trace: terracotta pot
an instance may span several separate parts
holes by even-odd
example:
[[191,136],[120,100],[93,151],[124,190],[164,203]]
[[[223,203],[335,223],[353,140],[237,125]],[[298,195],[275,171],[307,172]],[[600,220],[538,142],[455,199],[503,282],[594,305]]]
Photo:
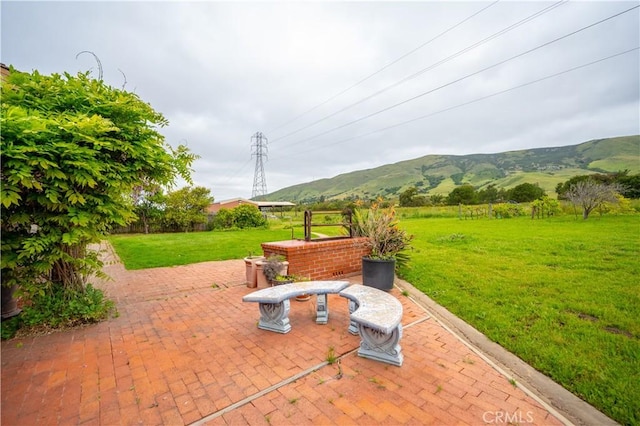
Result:
[[257,287],[257,262],[266,259],[262,256],[249,256],[244,258],[246,270],[246,283],[247,287],[252,288]]
[[259,261],[257,262],[256,263],[256,273],[257,287],[268,287],[269,283],[266,277],[263,272],[263,267],[264,263],[263,261]]

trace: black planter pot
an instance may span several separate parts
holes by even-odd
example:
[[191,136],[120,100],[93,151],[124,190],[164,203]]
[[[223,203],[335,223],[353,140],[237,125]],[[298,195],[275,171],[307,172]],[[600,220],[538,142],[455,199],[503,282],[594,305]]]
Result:
[[14,297],[14,293],[17,289],[17,284],[11,287],[1,286],[1,319],[8,319],[19,314],[22,310],[18,308],[17,301]]
[[373,287],[385,291],[390,291],[393,287],[395,275],[395,259],[387,260],[371,259],[363,256],[362,261],[362,271],[363,285]]

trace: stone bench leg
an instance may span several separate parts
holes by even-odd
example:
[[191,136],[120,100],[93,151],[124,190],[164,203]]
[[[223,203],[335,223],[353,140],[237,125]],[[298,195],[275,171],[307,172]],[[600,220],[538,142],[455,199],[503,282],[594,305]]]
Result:
[[318,294],[316,303],[317,313],[316,324],[327,324],[329,315],[328,306],[328,301],[327,294]]
[[361,344],[358,353],[359,356],[379,361],[398,366],[401,366],[403,362],[403,357],[399,343],[402,336],[402,326],[400,323],[391,333],[387,334],[360,324],[358,324],[358,330],[361,337]]
[[282,333],[288,333],[291,329],[288,316],[290,311],[290,301],[287,299],[279,303],[260,303],[259,308],[261,316],[258,326],[261,329]]
[[[354,335],[358,335],[359,333],[358,329],[358,325],[355,321],[351,320],[350,321],[348,332]],[[350,315],[357,310],[359,306],[355,301],[349,299],[348,303],[349,311]]]

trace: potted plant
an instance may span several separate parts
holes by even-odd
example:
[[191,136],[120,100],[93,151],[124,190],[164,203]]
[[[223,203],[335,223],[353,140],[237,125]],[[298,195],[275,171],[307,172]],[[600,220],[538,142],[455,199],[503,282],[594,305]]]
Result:
[[273,286],[275,283],[277,277],[283,275],[287,274],[288,267],[288,263],[283,256],[279,255],[272,254],[265,260],[257,262],[259,272],[261,270],[262,274],[258,274],[258,280],[260,284],[261,278],[263,278],[266,282],[266,284]]
[[353,236],[367,237],[367,243],[371,250],[370,254],[362,258],[362,268],[363,284],[386,291],[392,290],[393,286],[397,261],[406,259],[400,254],[403,250],[407,249],[413,236],[409,235],[403,230],[399,228],[394,207],[381,208],[378,203],[374,203],[369,210],[355,210],[353,218]]
[[278,285],[289,284],[297,281],[297,277],[293,275],[277,275],[273,281],[273,285],[277,286]]
[[[273,285],[279,285],[292,283],[296,282],[309,281],[309,279],[305,277],[302,277],[294,275],[278,275],[275,279]],[[295,297],[296,301],[306,301],[310,300],[311,296],[312,295],[304,293]]]

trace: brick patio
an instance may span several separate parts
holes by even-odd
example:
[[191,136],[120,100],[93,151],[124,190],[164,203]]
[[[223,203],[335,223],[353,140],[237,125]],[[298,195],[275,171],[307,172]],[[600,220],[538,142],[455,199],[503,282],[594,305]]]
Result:
[[[260,330],[256,326],[259,315],[256,303],[241,303],[242,296],[254,290],[244,286],[245,273],[243,260],[201,263],[187,266],[128,271],[108,252],[106,271],[114,280],[100,285],[116,303],[119,316],[99,324],[52,334],[2,342],[2,425],[69,424],[140,424],[144,425],[219,424],[239,425],[334,424],[505,424],[510,423],[549,425],[568,423],[555,410],[536,401],[436,321],[421,306],[395,289],[391,293],[402,302],[404,335],[401,341],[405,365],[396,367],[357,357],[359,338],[348,333],[348,301],[336,295],[329,295],[330,316],[328,325],[316,325],[314,302],[291,302],[291,332],[283,335]],[[329,351],[338,356],[339,362],[327,364]]]

